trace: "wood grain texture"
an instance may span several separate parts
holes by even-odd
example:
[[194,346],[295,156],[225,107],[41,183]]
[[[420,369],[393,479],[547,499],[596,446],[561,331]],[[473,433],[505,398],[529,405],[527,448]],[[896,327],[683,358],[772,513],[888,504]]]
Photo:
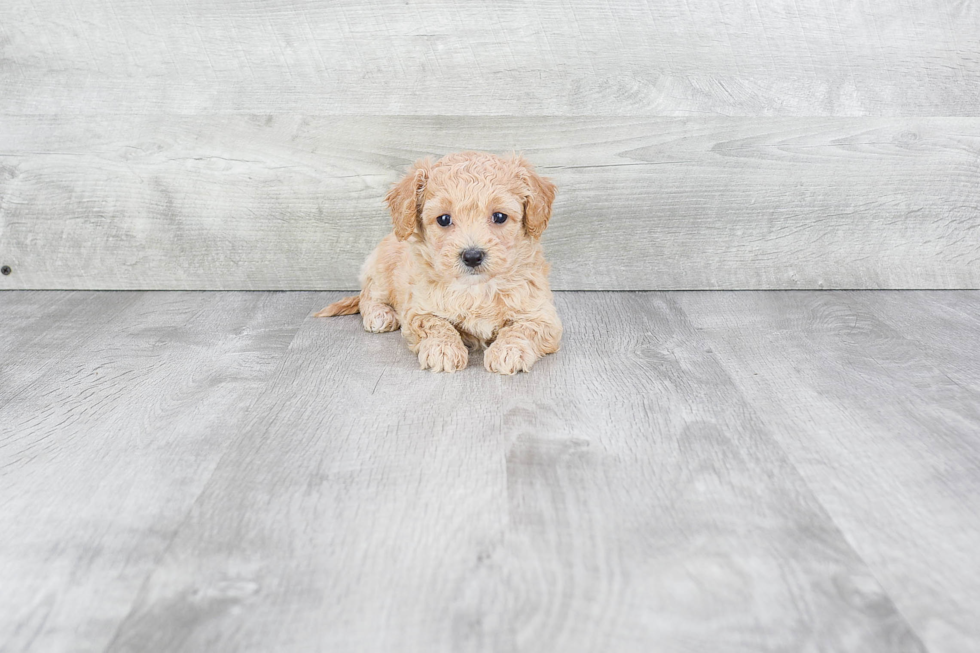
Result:
[[544,237],[555,289],[978,288],[980,279],[980,118],[793,118],[760,120],[745,118],[519,118],[256,116],[129,116],[67,117],[17,116],[0,122],[0,263],[12,266],[13,274],[0,278],[0,288],[216,289],[352,289],[364,258],[391,226],[380,198],[414,158],[469,148],[496,151],[521,150],[560,186],[554,218]]
[[797,293],[680,294],[678,301],[820,500],[931,651],[970,653],[980,647],[980,567],[976,553],[980,548],[980,333],[980,293],[869,293]]
[[[1,293],[4,331],[24,334],[20,347],[0,351],[3,384],[0,388],[0,584],[0,651],[103,651],[227,447],[237,433],[244,408],[257,396],[307,311],[303,303],[280,294]],[[34,360],[35,367],[19,363],[20,357]],[[73,329],[86,337],[64,337]]]
[[679,3],[641,3],[628,0],[548,0],[486,4],[459,0],[307,2],[303,0],[186,2],[125,0],[9,0],[0,7],[0,114],[209,113],[213,112],[395,115],[597,115],[698,116],[706,114],[762,116],[980,116],[980,58],[977,51],[980,11],[974,2],[895,0],[886,4],[837,0],[783,0],[772,3],[695,0]]
[[76,349],[87,347],[90,339],[103,336],[106,328],[120,312],[136,300],[138,293],[57,292],[44,293],[2,292],[0,299],[0,408]]
[[528,651],[815,651],[972,653],[980,644],[975,618],[980,606],[980,402],[980,293],[975,292],[559,293],[556,299],[567,329],[562,351],[541,361],[530,374],[504,378],[485,373],[476,353],[468,369],[451,376],[420,372],[398,334],[365,334],[356,318],[309,319],[336,294],[0,292],[0,533],[0,650],[7,651]]
[[672,651],[922,651],[922,645],[812,495],[672,300],[662,295],[572,295],[558,298],[567,327],[563,351],[540,362],[531,374],[504,379],[484,372],[477,354],[468,369],[451,376],[421,372],[397,333],[377,337],[363,332],[356,318],[305,321],[262,397],[247,410],[247,424],[218,467],[107,651],[273,651],[277,650],[438,651]]

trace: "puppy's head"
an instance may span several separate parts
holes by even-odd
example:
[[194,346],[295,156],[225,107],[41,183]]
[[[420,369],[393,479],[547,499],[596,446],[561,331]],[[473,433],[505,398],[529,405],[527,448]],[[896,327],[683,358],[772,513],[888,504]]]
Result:
[[538,175],[522,156],[503,158],[487,153],[465,152],[445,156],[434,164],[427,160],[417,161],[405,177],[385,196],[393,217],[395,235],[400,240],[411,240],[434,272],[445,280],[462,280],[469,283],[476,283],[511,271],[538,240],[547,226],[556,189],[552,182]]

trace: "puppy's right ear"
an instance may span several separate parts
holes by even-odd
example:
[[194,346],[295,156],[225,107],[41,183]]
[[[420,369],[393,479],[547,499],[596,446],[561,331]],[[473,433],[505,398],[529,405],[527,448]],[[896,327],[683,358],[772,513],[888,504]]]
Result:
[[398,240],[402,241],[407,239],[417,230],[421,231],[421,213],[424,202],[424,195],[431,168],[431,163],[427,158],[416,161],[403,179],[393,186],[385,198],[391,212],[395,235]]

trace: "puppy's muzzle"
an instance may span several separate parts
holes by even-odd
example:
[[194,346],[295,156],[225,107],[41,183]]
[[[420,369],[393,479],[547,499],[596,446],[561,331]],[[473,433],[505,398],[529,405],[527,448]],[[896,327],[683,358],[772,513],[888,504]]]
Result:
[[460,257],[465,265],[471,268],[475,268],[482,264],[486,257],[486,253],[484,250],[477,248],[470,248],[461,252]]

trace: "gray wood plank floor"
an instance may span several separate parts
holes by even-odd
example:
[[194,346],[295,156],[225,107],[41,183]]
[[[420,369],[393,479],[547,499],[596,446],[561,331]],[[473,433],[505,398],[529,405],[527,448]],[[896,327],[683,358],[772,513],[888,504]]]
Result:
[[0,647],[1,651],[861,651],[976,651],[980,646],[980,501],[980,292],[558,293],[566,333],[562,351],[541,361],[530,374],[504,378],[485,373],[476,354],[469,368],[453,376],[421,372],[398,334],[368,335],[356,318],[314,319],[309,316],[338,293],[0,292]]

